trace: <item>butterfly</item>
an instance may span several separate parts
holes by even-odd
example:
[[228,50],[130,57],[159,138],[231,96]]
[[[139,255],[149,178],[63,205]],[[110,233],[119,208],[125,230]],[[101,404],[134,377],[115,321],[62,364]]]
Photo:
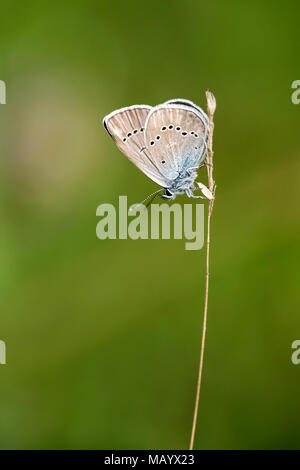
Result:
[[[172,200],[178,195],[185,193],[188,197],[214,199],[211,191],[202,183],[198,183],[198,188],[195,184],[198,169],[205,165],[204,161],[206,156],[208,135],[208,117],[204,111],[191,101],[183,99],[174,99],[153,107],[146,105],[135,105],[116,110],[107,115],[103,120],[103,125],[118,147],[130,161],[136,165],[142,172],[162,188],[146,198],[159,194],[163,199]],[[200,189],[205,197],[193,194],[196,189]]]

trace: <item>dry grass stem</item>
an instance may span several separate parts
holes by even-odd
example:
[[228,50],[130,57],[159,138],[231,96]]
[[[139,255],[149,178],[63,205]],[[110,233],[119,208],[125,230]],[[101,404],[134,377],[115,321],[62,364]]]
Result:
[[[200,392],[202,375],[206,333],[208,301],[209,283],[209,268],[210,246],[210,224],[214,201],[214,199],[208,201],[207,241],[206,246],[206,271],[205,294],[204,309],[201,346],[199,367],[194,414],[189,450],[193,450],[194,444],[195,433],[197,421],[199,405]],[[213,179],[213,138],[214,124],[213,119],[216,106],[216,100],[214,96],[211,92],[207,91],[206,93],[207,103],[207,107],[209,122],[209,129],[208,146],[206,159],[207,163],[208,183],[209,190],[215,195],[215,183]]]

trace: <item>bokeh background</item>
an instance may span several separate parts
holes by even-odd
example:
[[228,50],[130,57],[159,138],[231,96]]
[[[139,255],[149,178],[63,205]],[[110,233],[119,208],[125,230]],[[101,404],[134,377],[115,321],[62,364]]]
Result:
[[[299,403],[300,367],[291,363],[291,343],[300,337],[299,288],[300,105],[291,104],[292,82],[299,78],[299,1],[152,1],[147,2],[45,1],[1,2],[0,57],[0,78],[7,84],[7,104],[0,106],[1,201],[0,262],[1,295],[0,338],[7,344],[7,365],[0,365],[0,448],[9,449],[186,449],[191,429],[200,345],[204,294],[205,251],[185,251],[183,240],[100,240],[96,238],[96,207],[103,202],[117,204],[119,195],[127,195],[130,203],[135,203],[157,188],[121,154],[101,126],[102,117],[117,108],[137,103],[157,104],[172,98],[189,98],[205,108],[205,89],[213,90],[218,104],[215,120],[215,177],[218,187],[212,225],[211,281],[206,355],[195,448],[202,449],[299,449],[300,407]],[[175,202],[188,202],[184,195]],[[199,179],[207,181],[204,169]]]

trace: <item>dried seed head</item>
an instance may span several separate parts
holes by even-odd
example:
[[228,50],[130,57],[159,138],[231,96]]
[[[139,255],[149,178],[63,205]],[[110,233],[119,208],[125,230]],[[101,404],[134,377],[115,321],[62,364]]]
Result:
[[203,183],[199,182],[197,182],[198,185],[203,195],[209,200],[213,200],[214,198],[213,194],[212,193]]
[[216,100],[214,96],[210,91],[206,91],[207,105],[208,113],[211,115],[213,115],[215,111],[216,107]]

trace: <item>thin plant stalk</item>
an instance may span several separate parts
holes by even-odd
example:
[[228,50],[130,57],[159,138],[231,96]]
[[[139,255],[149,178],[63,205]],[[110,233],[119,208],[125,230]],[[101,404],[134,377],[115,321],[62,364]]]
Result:
[[[201,346],[198,376],[194,411],[192,430],[191,434],[189,450],[193,450],[198,413],[201,384],[203,368],[203,364],[205,344],[206,334],[208,305],[209,279],[210,244],[210,230],[212,210],[213,210],[214,198],[208,201],[208,207],[207,230],[206,255],[206,265],[205,288],[205,295]],[[216,101],[214,95],[208,91],[206,93],[209,124],[209,130],[207,154],[206,159],[207,163],[208,183],[209,189],[214,196],[215,194],[215,184],[213,178],[213,139],[214,123],[213,119],[216,106]]]

